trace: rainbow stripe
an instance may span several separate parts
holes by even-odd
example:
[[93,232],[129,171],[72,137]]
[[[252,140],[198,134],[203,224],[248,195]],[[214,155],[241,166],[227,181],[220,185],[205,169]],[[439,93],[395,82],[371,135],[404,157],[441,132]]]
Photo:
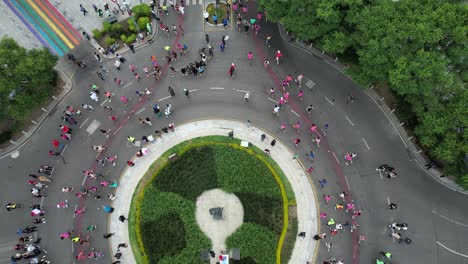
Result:
[[48,0],[3,0],[12,11],[26,26],[39,41],[53,53],[61,56],[78,45],[82,38],[81,36],[65,18],[52,6]]

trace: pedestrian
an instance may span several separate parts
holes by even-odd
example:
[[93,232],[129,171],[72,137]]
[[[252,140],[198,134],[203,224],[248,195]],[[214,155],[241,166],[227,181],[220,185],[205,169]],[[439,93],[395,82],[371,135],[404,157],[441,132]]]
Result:
[[103,237],[105,239],[107,239],[113,236],[115,233],[107,233],[109,234],[104,234]]
[[299,234],[298,232],[298,237],[300,237],[305,238],[306,234],[306,232],[300,232]]
[[129,47],[133,54],[134,53],[135,53],[134,45],[132,44],[130,44]]
[[324,187],[327,183],[326,179],[321,179],[323,180],[319,180],[320,187],[323,188],[324,188]]
[[286,133],[286,124],[284,123],[282,123],[280,127],[280,129],[284,132],[282,133]]
[[121,70],[120,69],[121,62],[118,60],[117,59],[114,63],[114,67],[115,66],[117,70]]
[[220,44],[220,48],[221,52],[224,52],[225,46],[225,44],[221,43]]
[[297,137],[294,141],[296,147],[299,147],[298,143],[299,144],[300,143],[300,139],[298,138]]
[[275,57],[276,59],[278,65],[279,63],[279,61],[282,56],[282,54],[280,50],[277,50],[276,55],[275,53]]
[[80,10],[83,14],[84,16],[89,12],[82,6],[84,5],[80,4]]
[[210,35],[206,34],[205,35],[206,44],[209,44],[209,36]]
[[102,9],[98,9],[98,16],[101,18],[103,18],[103,10]]
[[182,90],[184,91],[184,95],[187,97],[189,97],[189,90],[187,89]]
[[389,210],[393,210],[397,209],[398,205],[397,207],[397,204],[392,202],[392,203],[389,204]]
[[213,14],[212,19],[215,25],[219,24],[218,23],[218,18],[216,14]]
[[96,72],[98,76],[101,80],[105,80],[104,76],[103,76],[102,72],[98,71]]
[[293,124],[293,128],[296,129],[298,134],[300,134],[300,129],[301,127],[300,122],[297,122],[294,126]]
[[205,22],[207,22],[208,24],[209,20],[209,13],[206,11],[203,12],[203,16],[205,20]]
[[320,136],[317,136],[314,140],[314,141],[318,148],[320,147],[320,140],[321,142]]
[[263,64],[265,69],[267,69],[270,63],[271,62],[267,59],[266,58]]
[[131,167],[135,166],[135,163],[129,160],[128,159],[127,164],[130,168]]
[[313,167],[309,167],[307,170],[307,173],[311,174],[314,170],[314,168]]
[[306,108],[307,113],[310,119],[311,115],[313,109],[313,105],[308,105],[310,106],[306,107]]
[[175,94],[174,90],[170,85],[168,89],[168,90],[172,97],[176,95]]
[[270,144],[271,144],[272,147],[275,146],[276,142],[276,139],[273,139]]
[[129,100],[127,97],[123,96],[121,96],[120,99],[122,103],[127,104]]
[[251,121],[249,120],[247,120],[246,124],[247,128],[250,128],[251,124]]
[[271,47],[271,38],[272,38],[271,34],[268,34],[266,38],[266,45],[269,47]]
[[89,231],[93,231],[98,227],[95,225],[91,225],[86,228],[88,232]]
[[273,114],[277,116],[279,116],[279,112],[280,108],[278,105],[274,105]]
[[100,62],[102,62],[102,60],[100,56],[97,52],[94,52],[95,59]]
[[61,152],[57,152],[52,150],[49,150],[49,156],[52,156],[50,157],[55,156],[60,156],[61,154]]
[[263,134],[261,136],[261,141],[263,142],[265,140],[266,136],[267,135]]
[[120,215],[118,219],[119,219],[119,221],[123,222],[121,223],[126,222],[124,221],[128,219],[124,216],[124,215]]
[[228,24],[228,20],[225,18],[223,18],[222,21],[224,28],[227,29]]
[[118,248],[118,251],[121,247],[126,248],[128,247],[128,244],[126,243],[122,243],[118,244],[117,250]]
[[297,84],[300,89],[302,85],[302,83],[303,75],[301,74],[299,74],[296,78],[296,84]]
[[323,195],[324,198],[327,205],[329,202],[330,202],[333,196],[329,195]]

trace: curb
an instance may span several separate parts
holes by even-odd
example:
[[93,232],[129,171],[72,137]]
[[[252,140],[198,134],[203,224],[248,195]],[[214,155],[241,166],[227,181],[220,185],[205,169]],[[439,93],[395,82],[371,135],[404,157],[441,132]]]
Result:
[[[465,195],[468,195],[468,190],[465,190],[453,180],[442,176],[441,172],[433,169],[427,171],[423,166],[429,162],[425,157],[423,151],[411,140],[415,139],[407,133],[403,127],[405,123],[400,121],[394,113],[395,109],[390,109],[383,101],[383,97],[380,97],[373,89],[373,85],[367,89],[361,87],[365,94],[367,94],[384,114],[395,130],[400,138],[406,150],[411,161],[415,161],[422,169],[426,171],[426,174],[444,186],[452,190]],[[303,41],[294,40],[279,22],[278,24],[278,28],[281,38],[289,44],[314,56],[325,62],[340,72],[352,81],[355,85],[360,87],[350,76],[345,73],[345,70],[350,67],[339,62],[337,57],[333,59],[333,57],[318,49],[313,47],[313,44],[305,45]]]
[[[151,24],[153,27],[153,31],[152,35],[148,36],[147,40],[144,42],[140,41],[142,40],[137,40],[135,47],[135,49],[139,48],[152,43],[154,38],[155,38],[159,30],[159,26],[156,21],[152,21]],[[89,41],[89,42],[95,49],[103,58],[111,60],[116,58],[115,54],[110,53],[106,55],[99,52],[99,48],[102,48],[94,38],[93,36]],[[121,54],[121,55],[129,52],[130,50],[129,46],[124,46],[124,47],[116,51],[115,53]]]
[[57,72],[60,78],[65,81],[65,85],[63,86],[63,90],[57,97],[53,96],[54,101],[47,106],[47,109],[43,107],[43,113],[37,121],[31,120],[34,125],[30,127],[28,131],[23,131],[23,136],[16,141],[11,141],[10,139],[11,144],[5,148],[0,149],[0,159],[4,158],[23,146],[28,142],[31,137],[44,123],[47,119],[50,114],[53,113],[58,104],[62,102],[65,97],[69,94],[73,87],[71,78],[73,78],[74,72],[71,77],[68,77],[62,69],[57,64],[54,68]]

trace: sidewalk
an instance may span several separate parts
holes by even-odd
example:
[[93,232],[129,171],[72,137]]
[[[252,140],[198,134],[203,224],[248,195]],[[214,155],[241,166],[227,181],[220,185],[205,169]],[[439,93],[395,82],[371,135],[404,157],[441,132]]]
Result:
[[[408,153],[410,159],[415,161],[423,170],[425,170],[424,165],[429,163],[421,149],[413,141],[414,137],[408,135],[404,127],[404,122],[401,122],[395,114],[394,115],[395,110],[386,105],[383,100],[384,98],[380,96],[373,90],[373,86],[363,90],[371,99],[383,113],[392,126],[398,134]],[[346,75],[345,70],[350,67],[338,61],[338,58],[334,58],[324,52],[314,47],[313,44],[307,44],[297,39],[286,31],[286,30],[282,25],[278,24],[279,32],[282,39],[291,45],[308,53],[320,59],[336,69],[345,75]],[[441,172],[432,168],[431,170],[426,170],[427,174],[446,187],[452,190],[463,194],[468,195],[468,190],[465,190],[452,179],[445,177],[441,177]]]
[[[201,120],[176,126],[175,132],[165,134],[153,144],[146,144],[150,154],[138,159],[134,167],[130,167],[121,175],[119,188],[117,188],[116,197],[112,205],[115,209],[109,220],[109,232],[116,232],[110,240],[111,246],[111,254],[114,255],[118,244],[129,242],[128,223],[119,223],[118,216],[123,215],[127,216],[130,209],[131,202],[134,191],[142,177],[154,161],[167,150],[180,143],[193,138],[211,135],[221,135],[226,136],[231,131],[235,132],[233,137],[246,141],[262,149],[267,148],[271,149],[271,156],[282,169],[294,189],[297,206],[298,228],[299,232],[306,232],[306,238],[297,238],[289,264],[304,263],[314,260],[317,242],[312,237],[318,233],[318,211],[315,194],[312,185],[301,164],[292,159],[293,153],[282,142],[278,141],[274,148],[268,142],[261,142],[260,135],[264,134],[269,138],[275,137],[271,134],[253,126],[247,127],[243,122],[223,120]],[[121,263],[136,263],[131,248],[122,251]]]

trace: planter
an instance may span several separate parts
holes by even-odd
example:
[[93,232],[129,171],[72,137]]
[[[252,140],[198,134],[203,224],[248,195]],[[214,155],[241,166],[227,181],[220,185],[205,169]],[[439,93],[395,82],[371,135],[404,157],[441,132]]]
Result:
[[[217,3],[213,2],[206,5],[205,9],[209,14],[208,22],[207,23],[213,26],[223,26],[222,21],[224,18],[228,19],[228,8],[226,2],[221,2],[218,4],[218,8],[216,8],[216,4]],[[217,14],[217,25],[213,20],[213,15]]]

